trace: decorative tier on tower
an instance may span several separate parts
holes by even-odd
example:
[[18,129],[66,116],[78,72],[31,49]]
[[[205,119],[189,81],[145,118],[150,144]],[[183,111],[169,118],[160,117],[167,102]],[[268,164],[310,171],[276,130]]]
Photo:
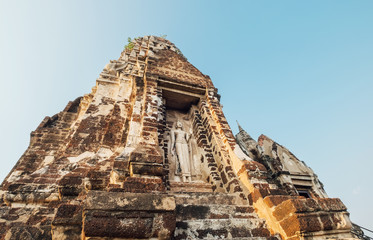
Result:
[[70,102],[63,111],[51,117],[46,117],[31,135],[30,145],[1,185],[0,212],[0,239],[114,239],[319,239],[332,238],[336,239],[353,238],[348,212],[340,200],[328,198],[318,178],[309,168],[286,149],[265,136],[260,137],[258,143],[241,128],[236,140],[223,114],[219,96],[209,77],[190,64],[175,45],[163,38],[147,36],[135,39],[122,53],[118,60],[110,61],[101,72],[91,93]]

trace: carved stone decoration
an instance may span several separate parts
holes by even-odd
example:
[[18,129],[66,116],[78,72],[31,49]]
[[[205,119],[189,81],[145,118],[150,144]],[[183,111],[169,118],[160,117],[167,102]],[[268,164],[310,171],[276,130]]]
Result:
[[190,154],[191,148],[190,150],[189,143],[192,132],[188,133],[183,130],[183,126],[181,122],[177,121],[174,128],[171,131],[171,152],[174,157],[176,161],[176,170],[175,175],[178,175],[182,177],[183,182],[191,181],[191,167]]
[[127,65],[127,63],[123,62],[115,61],[111,60],[110,63],[106,64],[106,66],[104,68],[104,72],[105,72],[112,75],[117,75],[117,71],[118,72],[124,69]]
[[308,167],[303,162],[299,160],[288,150],[267,137],[263,135],[261,135],[258,140],[258,146],[259,152],[263,155],[267,155],[273,158],[274,159],[280,160],[282,166],[280,166],[280,170],[284,171],[288,171],[293,174],[311,174],[313,171]]
[[166,137],[170,138],[169,139],[168,154],[168,158],[170,162],[170,180],[176,182],[190,182],[197,181],[201,180],[201,167],[200,160],[203,155],[203,150],[197,146],[195,137],[192,131],[192,124],[190,120],[189,114],[185,114],[176,110],[167,110],[167,122],[170,129]]

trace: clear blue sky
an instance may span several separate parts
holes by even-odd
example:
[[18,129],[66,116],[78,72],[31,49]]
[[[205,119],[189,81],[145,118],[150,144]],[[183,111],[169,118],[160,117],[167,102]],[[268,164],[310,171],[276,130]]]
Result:
[[0,178],[3,179],[26,149],[29,143],[29,135],[47,115],[51,116],[63,109],[69,100],[90,92],[98,75],[109,60],[118,58],[128,37],[166,34],[168,39],[176,44],[193,65],[210,76],[222,96],[223,109],[233,131],[237,132],[236,119],[255,139],[262,133],[288,148],[300,159],[306,162],[318,175],[330,197],[340,197],[350,210],[352,220],[361,225],[373,229],[372,185],[373,153],[373,106],[373,1],[345,1],[341,0],[319,1],[112,1],[0,1],[0,81],[1,85],[0,104],[0,139],[1,161]]

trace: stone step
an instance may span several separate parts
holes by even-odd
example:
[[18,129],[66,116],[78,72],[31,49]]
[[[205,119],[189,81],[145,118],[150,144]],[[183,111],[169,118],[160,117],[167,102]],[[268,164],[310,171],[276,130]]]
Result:
[[185,194],[181,193],[175,193],[173,194],[175,197],[177,206],[178,205],[248,205],[248,201],[241,198],[236,195],[232,194],[218,193],[206,193],[199,192],[195,193],[189,193]]
[[190,182],[186,183],[182,182],[170,182],[170,191],[172,192],[181,193],[200,192],[207,192],[211,193],[213,192],[211,184],[203,182]]
[[181,221],[184,220],[207,219],[231,219],[235,218],[242,219],[251,219],[258,218],[252,206],[247,206],[225,205],[176,205],[176,212],[177,220]]
[[252,239],[252,237],[261,237],[267,239],[271,237],[269,230],[265,226],[264,221],[260,219],[206,219],[202,220],[194,220],[180,221],[176,222],[175,239],[241,239],[245,238]]

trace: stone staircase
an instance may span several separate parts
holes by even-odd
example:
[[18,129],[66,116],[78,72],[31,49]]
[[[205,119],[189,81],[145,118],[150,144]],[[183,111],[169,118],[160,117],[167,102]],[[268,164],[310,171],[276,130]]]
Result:
[[282,239],[278,236],[272,236],[266,226],[264,220],[259,218],[255,212],[253,207],[246,201],[237,196],[232,194],[216,193],[175,193],[176,205],[176,227],[174,239]]

